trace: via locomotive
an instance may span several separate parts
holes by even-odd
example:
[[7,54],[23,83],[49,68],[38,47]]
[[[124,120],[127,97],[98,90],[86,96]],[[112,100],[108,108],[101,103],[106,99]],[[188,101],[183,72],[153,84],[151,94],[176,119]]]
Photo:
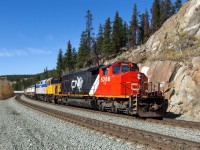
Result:
[[[133,115],[137,115],[141,117],[163,117],[163,115],[166,111],[167,105],[166,101],[160,90],[160,85],[158,84],[152,85],[152,83],[148,83],[148,79],[143,73],[139,72],[139,68],[136,64],[129,62],[115,62],[115,63],[103,66],[93,67],[83,71],[75,72],[63,75],[60,81],[53,78],[46,79],[38,82],[34,85],[25,89],[25,95],[41,100],[75,106],[85,107],[94,109],[98,109],[102,111],[108,111],[117,113],[119,112],[128,114]],[[32,89],[31,93],[29,92],[31,87]]]

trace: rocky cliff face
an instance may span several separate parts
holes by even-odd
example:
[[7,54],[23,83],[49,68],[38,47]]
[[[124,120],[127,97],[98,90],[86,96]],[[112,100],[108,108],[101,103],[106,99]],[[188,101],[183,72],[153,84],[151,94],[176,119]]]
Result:
[[169,100],[169,104],[168,111],[173,113],[182,115],[181,117],[189,120],[193,120],[200,121],[200,57],[194,57],[190,62],[189,59],[187,63],[172,61],[163,61],[147,62],[143,64],[141,64],[141,71],[145,73],[149,78],[151,83],[152,82],[156,83],[160,82],[161,84],[161,88],[164,92],[165,97]]
[[123,53],[119,56],[114,59],[104,62],[106,63],[111,63],[116,61],[123,60],[139,63],[140,71],[144,73],[149,77],[149,81],[156,83],[161,82],[162,88],[166,97],[169,101],[169,106],[168,111],[176,114],[180,114],[183,120],[184,119],[200,121],[200,0],[190,0],[189,2],[185,3],[177,14],[168,19],[158,31],[153,35],[149,39],[146,44],[139,47],[135,50],[129,51]]
[[163,25],[155,34],[151,36],[145,45],[147,49],[145,49],[153,54],[158,54],[160,53],[167,48],[170,49],[174,48],[175,49],[179,49],[178,45],[180,44],[184,47],[184,41],[181,41],[185,33],[187,36],[194,37],[199,37],[200,35],[200,1],[198,0],[191,0],[183,5],[177,14],[174,15],[166,21]]
[[13,96],[13,90],[11,86],[7,80],[8,79],[2,78],[0,78],[0,100],[3,100]]

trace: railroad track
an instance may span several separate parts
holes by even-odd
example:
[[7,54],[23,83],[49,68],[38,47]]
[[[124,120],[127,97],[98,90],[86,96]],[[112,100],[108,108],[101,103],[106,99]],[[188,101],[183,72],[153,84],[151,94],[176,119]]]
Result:
[[52,116],[71,123],[84,127],[109,135],[122,139],[128,142],[138,143],[149,147],[166,150],[174,150],[178,149],[185,150],[191,149],[189,150],[199,150],[200,148],[200,143],[176,138],[164,135],[154,133],[136,129],[119,125],[109,123],[97,120],[84,117],[67,113],[53,109],[52,109],[24,101],[19,98],[21,97],[16,97],[16,100],[20,103],[26,106],[44,113],[50,116]]
[[[178,120],[166,118],[163,118],[163,120],[159,120],[154,118],[155,119],[150,118],[144,119],[131,116],[123,114],[121,114],[109,113],[109,116],[113,116],[123,118],[129,119],[133,120],[133,119],[137,120],[139,119],[141,121],[153,123],[164,125],[167,125],[180,127],[184,128],[195,129],[200,130],[200,122],[195,122],[182,120]],[[104,115],[108,115],[108,112],[104,112],[96,110],[84,108],[69,106],[64,105],[60,105],[58,106],[62,107],[78,110],[94,113],[102,114]],[[50,103],[47,104],[51,105],[55,105],[56,104]],[[38,102],[46,103],[48,102],[40,101]]]

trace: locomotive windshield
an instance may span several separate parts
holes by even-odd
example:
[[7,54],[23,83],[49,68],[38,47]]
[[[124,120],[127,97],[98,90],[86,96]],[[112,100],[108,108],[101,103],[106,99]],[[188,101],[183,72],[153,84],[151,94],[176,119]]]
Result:
[[122,72],[126,72],[131,70],[130,69],[128,66],[122,66]]
[[121,72],[124,73],[130,71],[138,71],[139,69],[137,65],[130,64],[124,63],[123,64],[115,66],[113,66],[113,74],[117,74]]
[[113,74],[117,74],[121,72],[126,73],[124,72],[130,71],[131,68],[127,66],[113,66]]
[[113,69],[113,74],[118,74],[120,71],[120,66],[114,66]]

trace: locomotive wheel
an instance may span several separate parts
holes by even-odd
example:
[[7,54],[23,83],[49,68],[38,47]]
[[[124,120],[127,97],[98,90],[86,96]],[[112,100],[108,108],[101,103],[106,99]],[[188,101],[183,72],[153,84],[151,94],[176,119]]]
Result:
[[100,105],[99,106],[99,110],[105,112],[105,110],[104,106]]
[[118,113],[118,110],[114,105],[111,109],[113,113]]
[[47,97],[44,97],[44,101],[47,102]]
[[55,104],[55,99],[53,98],[52,97],[51,102]]

